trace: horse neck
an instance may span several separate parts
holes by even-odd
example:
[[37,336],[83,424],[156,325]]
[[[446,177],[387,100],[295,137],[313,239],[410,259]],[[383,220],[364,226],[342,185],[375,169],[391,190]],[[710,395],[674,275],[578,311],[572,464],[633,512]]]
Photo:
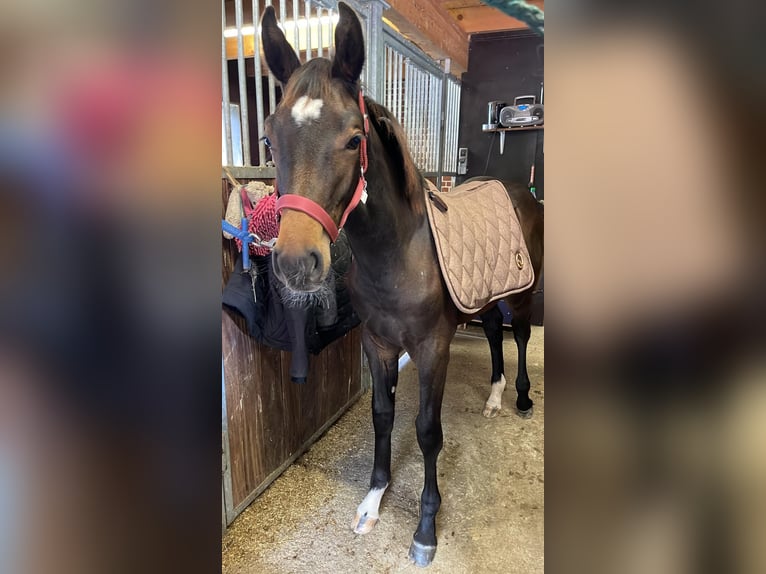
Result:
[[381,259],[401,260],[401,256],[404,250],[410,248],[413,238],[426,222],[425,215],[413,213],[408,200],[399,188],[394,165],[378,135],[373,128],[369,136],[370,148],[368,169],[366,175],[368,186],[368,198],[366,203],[360,206],[351,214],[345,227],[355,257],[364,268],[368,260],[373,267],[378,267]]

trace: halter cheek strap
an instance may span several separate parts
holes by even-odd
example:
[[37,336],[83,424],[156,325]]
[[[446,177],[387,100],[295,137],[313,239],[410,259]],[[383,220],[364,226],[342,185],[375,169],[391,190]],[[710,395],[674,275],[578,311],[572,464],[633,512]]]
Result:
[[362,92],[359,91],[358,99],[359,107],[364,119],[364,134],[360,146],[360,177],[351,200],[342,215],[338,226],[324,208],[309,198],[293,194],[283,195],[276,201],[276,211],[279,215],[283,209],[289,209],[305,213],[321,224],[334,244],[350,213],[357,207],[360,202],[366,202],[367,196],[367,183],[365,177],[368,164],[367,151],[367,137],[369,133],[369,123]]

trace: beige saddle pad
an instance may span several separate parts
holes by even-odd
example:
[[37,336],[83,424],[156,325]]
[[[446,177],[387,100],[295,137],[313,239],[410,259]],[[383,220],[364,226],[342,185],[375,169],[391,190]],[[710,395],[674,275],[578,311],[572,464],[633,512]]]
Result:
[[453,301],[459,310],[468,314],[474,314],[491,302],[530,287],[534,280],[534,273],[517,214],[503,184],[497,180],[465,183],[446,193],[439,192],[430,182],[426,192],[426,207],[442,273]]

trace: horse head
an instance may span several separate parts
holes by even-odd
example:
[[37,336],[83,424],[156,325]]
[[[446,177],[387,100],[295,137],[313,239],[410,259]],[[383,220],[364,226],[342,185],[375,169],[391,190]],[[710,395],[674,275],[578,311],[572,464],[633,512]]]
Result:
[[330,269],[330,242],[334,242],[347,216],[365,194],[366,141],[367,131],[363,100],[360,95],[359,78],[364,62],[364,41],[361,26],[353,10],[339,2],[339,20],[335,33],[335,54],[333,59],[316,58],[302,65],[277,23],[274,8],[267,7],[262,18],[262,41],[267,64],[283,88],[283,96],[278,106],[265,122],[265,137],[276,167],[276,184],[280,197],[276,205],[281,217],[280,232],[272,254],[274,270],[282,282],[294,291],[313,292],[320,288]]

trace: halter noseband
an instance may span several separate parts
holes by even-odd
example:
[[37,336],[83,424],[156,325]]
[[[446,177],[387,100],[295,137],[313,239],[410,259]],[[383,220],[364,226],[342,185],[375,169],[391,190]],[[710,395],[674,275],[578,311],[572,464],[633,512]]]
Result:
[[360,164],[361,168],[359,180],[351,200],[342,215],[339,223],[337,226],[332,218],[322,206],[307,197],[291,194],[280,196],[276,203],[276,211],[279,215],[283,209],[289,209],[305,213],[322,225],[333,243],[335,242],[350,213],[357,207],[360,202],[365,203],[367,198],[365,174],[368,166],[367,149],[367,139],[369,132],[369,122],[361,89],[358,94],[359,107],[364,119],[364,134],[360,146]]

